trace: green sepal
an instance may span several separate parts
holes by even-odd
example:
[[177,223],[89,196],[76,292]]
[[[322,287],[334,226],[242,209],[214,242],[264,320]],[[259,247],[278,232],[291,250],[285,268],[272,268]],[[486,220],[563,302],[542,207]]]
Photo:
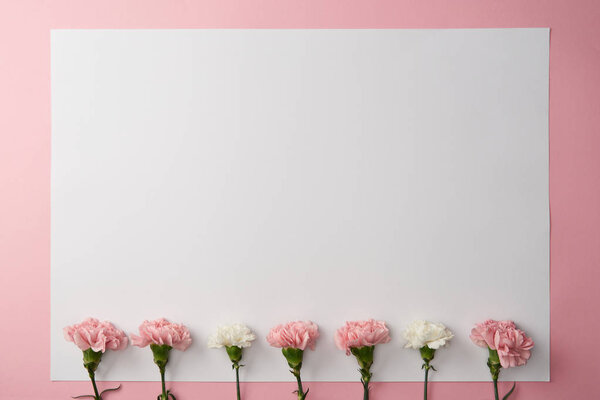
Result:
[[488,366],[493,380],[497,380],[501,369],[502,367],[500,361],[499,356],[497,351],[490,348],[489,349],[489,357],[487,363]]
[[303,350],[294,348],[282,348],[282,352],[287,361],[289,366],[295,371],[299,371],[301,369],[303,358]]
[[373,363],[374,359],[374,350],[375,346],[365,346],[361,347],[350,348],[351,352],[356,358],[360,367],[365,370],[369,370]]
[[100,364],[103,353],[101,352],[96,352],[90,348],[83,351],[83,364],[86,369],[90,374],[94,373]]
[[350,348],[351,353],[355,356],[358,362],[360,368],[359,371],[361,374],[361,381],[366,390],[368,389],[368,385],[371,379],[372,375],[370,369],[373,363],[374,359],[374,352],[375,346],[365,346],[361,347]]
[[242,348],[241,348],[237,346],[226,346],[226,351],[232,363],[237,364],[241,361],[242,357]]
[[167,345],[163,345],[151,344],[150,347],[152,351],[155,363],[161,370],[164,369],[169,359],[169,353],[172,347]]
[[428,363],[434,359],[435,351],[435,349],[431,349],[426,345],[421,348],[420,349],[420,354],[422,359],[427,363]]

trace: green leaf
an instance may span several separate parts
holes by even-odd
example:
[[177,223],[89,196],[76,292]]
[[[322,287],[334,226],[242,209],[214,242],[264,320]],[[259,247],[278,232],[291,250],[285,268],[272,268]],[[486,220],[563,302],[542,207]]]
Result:
[[512,394],[515,389],[516,385],[516,382],[514,382],[512,387],[510,391],[503,397],[503,400],[509,399],[507,398]]
[[116,391],[120,389],[121,387],[120,383],[117,387],[113,388],[109,388],[104,390],[100,393],[100,397],[102,397],[103,394],[107,392],[114,391]]

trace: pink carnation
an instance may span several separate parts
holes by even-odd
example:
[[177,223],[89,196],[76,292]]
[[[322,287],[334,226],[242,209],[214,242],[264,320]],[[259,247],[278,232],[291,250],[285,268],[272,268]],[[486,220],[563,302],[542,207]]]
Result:
[[534,341],[526,335],[523,331],[517,329],[513,321],[502,321],[488,320],[483,323],[478,324],[472,329],[470,337],[473,342],[477,345],[484,348],[489,348],[497,351],[502,368],[507,368],[524,365],[531,356],[530,350],[534,347]]
[[163,318],[152,321],[144,321],[139,328],[139,336],[132,334],[131,337],[132,345],[140,347],[145,347],[151,344],[163,345],[167,345],[181,351],[185,351],[190,346],[192,341],[189,330],[184,325],[172,323]]
[[371,319],[366,321],[355,321],[347,322],[344,326],[337,330],[335,337],[335,342],[338,348],[342,350],[345,350],[347,355],[351,354],[350,348],[358,348],[368,346],[372,346],[389,342],[391,340],[388,329],[384,321],[376,321]]
[[516,327],[513,321],[505,320],[507,321],[498,321],[489,319],[482,323],[478,324],[472,329],[470,337],[474,344],[480,347],[496,350],[494,339],[495,334],[498,330],[515,329]]
[[89,318],[78,324],[68,326],[63,329],[63,333],[66,340],[74,343],[83,351],[91,349],[96,352],[100,352],[104,353],[107,349],[112,350],[119,350],[123,349],[127,346],[128,340],[124,332],[114,327],[112,323],[105,321],[100,322],[99,320],[93,318]]
[[267,337],[267,341],[271,346],[281,348],[293,348],[303,350],[305,350],[307,347],[314,351],[315,347],[316,341],[319,336],[318,326],[314,323],[310,321],[295,321],[279,325],[271,329]]
[[502,367],[507,368],[525,365],[531,354],[530,350],[533,348],[534,344],[533,340],[527,336],[524,332],[518,329],[513,328],[509,329],[501,329],[497,331],[494,338],[494,342]]

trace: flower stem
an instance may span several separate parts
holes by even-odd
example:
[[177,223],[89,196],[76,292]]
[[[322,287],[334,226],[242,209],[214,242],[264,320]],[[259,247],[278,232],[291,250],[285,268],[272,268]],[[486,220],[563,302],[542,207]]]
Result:
[[361,382],[363,385],[363,392],[364,392],[363,396],[363,400],[369,400],[369,384],[372,377],[372,374],[370,373],[370,369],[365,368],[361,368],[360,370],[361,374]]
[[234,367],[236,375],[236,384],[237,396],[237,400],[240,400],[241,398],[240,390],[239,371],[239,364],[235,363],[234,362]]
[[159,367],[161,378],[162,391],[162,395],[161,396],[162,400],[168,400],[168,395],[166,389],[165,376],[165,372],[166,368],[163,366],[161,367]]
[[298,372],[294,371],[294,375],[296,378],[298,386],[298,399],[300,400],[304,400],[306,396],[306,393],[304,393],[300,374],[300,370],[296,371]]
[[95,396],[95,400],[102,400],[98,391],[97,386],[95,380],[95,373],[93,370],[89,369],[88,370],[89,376],[93,386]]
[[370,378],[366,378],[368,379],[363,379],[362,382],[364,391],[363,400],[369,400],[369,382]]
[[428,360],[427,362],[426,360],[424,369],[425,369],[424,388],[424,400],[427,400],[428,394],[427,395],[428,389],[428,375],[430,367]]
[[498,378],[494,378],[493,380],[494,388],[495,400],[499,400],[498,385]]

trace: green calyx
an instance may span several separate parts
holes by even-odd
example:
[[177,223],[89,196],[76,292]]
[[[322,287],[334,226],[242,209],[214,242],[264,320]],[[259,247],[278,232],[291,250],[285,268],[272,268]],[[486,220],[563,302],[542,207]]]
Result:
[[431,362],[434,358],[435,353],[435,349],[431,349],[426,345],[421,348],[420,349],[421,358],[427,363]]
[[96,352],[90,348],[83,351],[83,362],[84,366],[89,373],[92,374],[96,371],[101,360],[103,353],[101,352]]
[[374,357],[374,350],[375,346],[363,346],[365,347],[351,348],[351,352],[356,358],[361,369],[369,370],[373,363]]
[[359,365],[363,384],[368,384],[372,376],[370,369],[373,363],[374,359],[374,352],[375,346],[363,346],[365,347],[352,348],[350,349],[352,354],[356,357]]
[[242,358],[242,348],[241,348],[237,346],[226,346],[226,351],[232,363],[236,366],[238,365]]
[[154,361],[157,366],[162,370],[165,368],[169,358],[169,353],[172,347],[167,345],[163,345],[151,344],[150,347],[153,353]]
[[303,350],[294,348],[282,348],[282,352],[288,363],[288,364],[293,371],[299,372],[301,368],[303,359]]
[[488,366],[493,380],[497,380],[499,376],[500,371],[502,367],[500,361],[499,356],[496,350],[489,349],[489,357],[487,363]]
[[420,353],[424,363],[421,368],[427,371],[426,372],[432,369],[435,371],[437,370],[434,367],[430,365],[430,363],[434,358],[435,353],[435,349],[431,349],[426,345],[421,348],[420,349]]

